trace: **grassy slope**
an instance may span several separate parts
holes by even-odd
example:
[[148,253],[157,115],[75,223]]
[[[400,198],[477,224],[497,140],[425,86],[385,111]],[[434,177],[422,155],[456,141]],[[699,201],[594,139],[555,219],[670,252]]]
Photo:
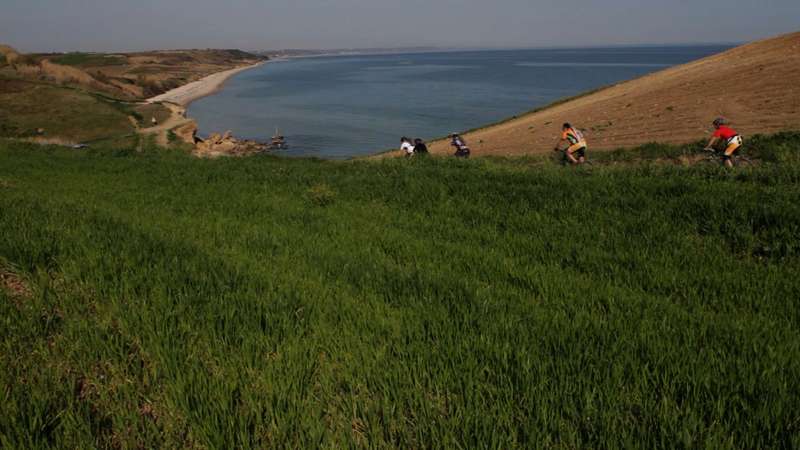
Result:
[[162,123],[168,120],[171,116],[171,111],[167,108],[160,104],[143,104],[135,107],[134,110],[137,114],[137,119],[140,126],[145,128],[152,126],[151,120],[154,116],[157,119],[158,123]]
[[[767,448],[800,446],[800,309],[800,163],[796,159],[797,134],[758,141],[771,162],[746,171],[647,164],[574,170],[520,160],[397,160],[341,163],[265,158],[207,161],[172,153],[95,150],[84,153],[0,143],[0,257],[30,280],[36,294],[27,299],[0,299],[0,378],[5,394],[0,406],[0,442],[5,447],[89,446],[234,448],[267,446],[312,447],[518,447]],[[669,150],[640,150],[656,157]]]
[[45,128],[45,138],[58,138],[78,142],[132,133],[134,129],[128,118],[130,111],[123,104],[92,95],[82,91],[39,82],[7,78],[0,81],[0,136],[33,136],[37,128]]
[[[130,119],[132,118],[142,127],[150,127],[153,115],[161,123],[170,117],[170,112],[166,107],[156,104],[146,104],[140,105],[119,101],[100,95],[93,94],[85,91],[44,82],[26,80],[0,75],[0,137],[40,137],[46,139],[56,139],[67,142],[87,142],[112,138],[118,138],[133,134],[135,129]],[[43,128],[46,132],[41,137],[35,133],[38,128]]]
[[90,53],[68,53],[51,59],[54,63],[63,65],[85,67],[102,67],[114,65],[122,65],[126,63],[125,57],[117,55],[96,54]]

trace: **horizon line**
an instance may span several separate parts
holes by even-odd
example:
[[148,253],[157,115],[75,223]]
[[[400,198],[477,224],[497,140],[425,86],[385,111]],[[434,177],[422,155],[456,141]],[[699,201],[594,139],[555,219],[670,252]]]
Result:
[[[341,47],[323,48],[301,47],[289,47],[273,49],[223,46],[217,47],[170,47],[133,50],[106,50],[102,51],[90,50],[70,50],[64,51],[50,50],[26,52],[32,54],[103,53],[138,53],[174,51],[209,50],[237,50],[262,54],[286,52],[316,52],[323,53],[346,52],[402,52],[412,50],[435,52],[440,51],[491,51],[514,50],[562,50],[585,49],[624,48],[682,47],[701,46],[737,46],[763,39],[745,41],[689,42],[668,42],[658,43],[654,42],[642,43],[590,44],[584,45],[579,44],[571,45],[501,45],[476,46],[424,45],[377,47]],[[5,44],[15,48],[12,44]]]

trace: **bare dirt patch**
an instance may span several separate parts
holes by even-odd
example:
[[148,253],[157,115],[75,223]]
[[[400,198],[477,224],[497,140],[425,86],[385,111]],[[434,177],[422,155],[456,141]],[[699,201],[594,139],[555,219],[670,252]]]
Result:
[[32,294],[32,292],[27,282],[19,275],[5,268],[0,267],[0,286],[11,298],[16,300],[30,298]]

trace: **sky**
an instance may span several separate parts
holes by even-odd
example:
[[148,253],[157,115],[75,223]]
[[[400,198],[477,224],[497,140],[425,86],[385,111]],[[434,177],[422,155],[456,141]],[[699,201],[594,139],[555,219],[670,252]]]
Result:
[[416,47],[495,48],[742,42],[800,30],[800,0],[411,0],[0,0],[0,41],[25,52],[70,51],[129,51],[183,48],[238,48],[247,50]]

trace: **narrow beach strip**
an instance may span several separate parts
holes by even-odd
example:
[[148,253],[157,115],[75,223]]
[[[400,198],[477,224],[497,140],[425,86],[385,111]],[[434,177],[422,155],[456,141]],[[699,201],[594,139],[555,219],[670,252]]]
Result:
[[256,64],[236,68],[212,74],[199,80],[187,84],[146,100],[149,103],[164,102],[168,102],[180,105],[185,107],[194,101],[212,94],[218,91],[229,78],[239,73],[260,66],[266,62],[260,62]]

